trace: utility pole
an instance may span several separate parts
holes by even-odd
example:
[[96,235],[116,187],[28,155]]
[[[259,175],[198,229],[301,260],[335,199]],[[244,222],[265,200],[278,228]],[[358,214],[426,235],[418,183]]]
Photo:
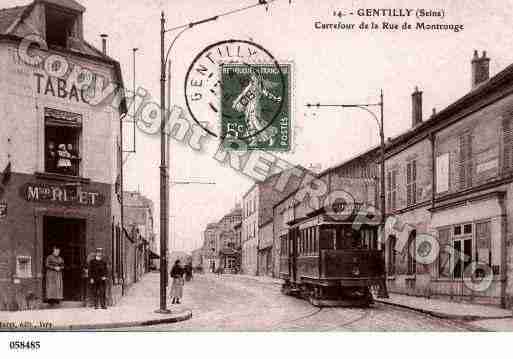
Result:
[[164,47],[165,37],[165,21],[164,14],[162,11],[161,16],[161,27],[160,31],[161,49],[161,75],[160,79],[161,115],[161,153],[160,176],[160,307],[158,312],[164,314],[169,312],[166,301],[167,297],[167,255],[168,233],[167,198],[167,177],[166,156],[165,109],[165,59],[165,51]]

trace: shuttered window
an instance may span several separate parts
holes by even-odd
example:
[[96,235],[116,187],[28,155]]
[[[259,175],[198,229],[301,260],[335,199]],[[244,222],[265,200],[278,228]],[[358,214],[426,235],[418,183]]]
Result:
[[458,177],[459,181],[459,188],[464,189],[468,188],[472,186],[472,137],[470,132],[466,132],[459,135],[459,173]]
[[513,169],[513,122],[512,117],[513,116],[509,115],[502,119],[503,135],[503,164],[502,168],[506,171]]
[[387,197],[388,207],[389,211],[394,211],[397,207],[397,170],[392,170],[387,173]]
[[417,203],[416,183],[417,175],[417,164],[416,160],[411,160],[413,161],[408,162],[406,168],[407,166],[406,176],[407,176],[406,180],[407,186],[407,205],[410,206]]

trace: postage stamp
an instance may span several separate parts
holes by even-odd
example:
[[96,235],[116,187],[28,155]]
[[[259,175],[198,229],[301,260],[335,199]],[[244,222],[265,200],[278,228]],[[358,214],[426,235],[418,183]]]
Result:
[[220,78],[221,86],[221,136],[225,139],[224,143],[226,148],[232,148],[230,139],[246,141],[248,150],[287,151],[291,149],[291,64],[239,63],[221,64]]

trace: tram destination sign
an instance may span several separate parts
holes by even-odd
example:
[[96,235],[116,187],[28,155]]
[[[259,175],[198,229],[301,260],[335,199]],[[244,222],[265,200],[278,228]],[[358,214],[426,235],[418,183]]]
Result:
[[103,205],[105,201],[105,197],[102,193],[95,191],[89,191],[85,190],[80,186],[52,185],[48,184],[41,184],[27,183],[20,188],[20,194],[27,202],[39,202],[54,203],[72,206],[78,206],[99,207]]

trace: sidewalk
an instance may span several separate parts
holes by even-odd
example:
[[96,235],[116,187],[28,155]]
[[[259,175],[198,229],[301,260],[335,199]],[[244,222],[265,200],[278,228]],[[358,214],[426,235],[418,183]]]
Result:
[[159,273],[148,273],[139,282],[134,284],[116,306],[110,307],[106,310],[90,308],[71,308],[8,312],[0,312],[0,331],[47,331],[108,329],[139,326],[144,326],[183,321],[192,318],[192,311],[179,305],[169,306],[173,313],[164,315],[155,313],[155,310],[159,308]]
[[417,297],[391,293],[389,299],[383,299],[379,298],[374,301],[413,310],[440,318],[446,319],[468,321],[491,320],[506,320],[512,323],[512,329],[513,327],[512,311],[504,309],[498,307],[449,301],[440,299],[430,299],[423,297]]

